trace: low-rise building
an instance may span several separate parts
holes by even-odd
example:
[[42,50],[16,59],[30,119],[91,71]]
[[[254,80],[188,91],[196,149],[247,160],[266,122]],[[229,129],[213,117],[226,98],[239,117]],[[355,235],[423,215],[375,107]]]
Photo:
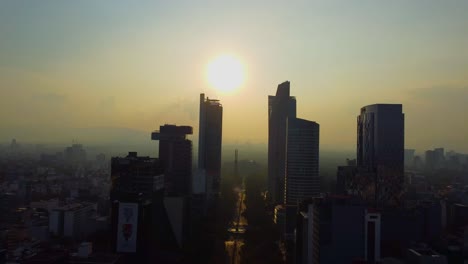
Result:
[[84,239],[88,235],[94,231],[94,227],[90,225],[92,218],[96,211],[95,204],[75,203],[56,208],[51,211],[49,218],[49,228],[51,233],[56,236],[60,236],[67,237],[75,239]]

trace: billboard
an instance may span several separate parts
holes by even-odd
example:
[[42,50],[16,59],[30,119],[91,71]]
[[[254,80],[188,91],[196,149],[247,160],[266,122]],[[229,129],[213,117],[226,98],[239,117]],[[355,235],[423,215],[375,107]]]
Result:
[[120,203],[119,206],[117,236],[117,240],[116,251],[119,252],[133,253],[136,252],[137,235],[138,217],[138,203]]

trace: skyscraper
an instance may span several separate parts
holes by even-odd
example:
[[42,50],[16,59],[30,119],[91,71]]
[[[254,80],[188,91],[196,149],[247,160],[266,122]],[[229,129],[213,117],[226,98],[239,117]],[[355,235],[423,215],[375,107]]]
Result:
[[164,171],[164,184],[165,190],[164,205],[171,228],[179,247],[182,247],[187,244],[190,234],[191,218],[192,170],[192,142],[185,137],[193,133],[192,127],[187,126],[166,125],[160,126],[160,130],[152,133],[152,140],[159,140],[159,159]]
[[296,118],[296,102],[295,98],[290,96],[290,82],[286,81],[278,85],[277,91],[275,96],[268,96],[268,103],[269,130],[268,137],[268,190],[271,201],[274,204],[283,203],[284,197],[284,186],[286,159],[287,122],[287,118]]
[[185,126],[167,125],[160,126],[160,130],[152,133],[152,140],[159,140],[159,159],[164,170],[165,193],[171,196],[187,196],[191,194],[192,174],[192,142],[185,137],[194,133],[191,126]]
[[401,104],[375,104],[361,108],[361,112],[357,119],[357,164],[360,172],[371,179],[362,182],[370,182],[372,186],[366,186],[366,196],[371,197],[380,203],[392,200],[398,200],[402,190],[404,178],[404,117]]
[[288,205],[296,205],[303,200],[307,198],[312,198],[320,193],[319,162],[319,125],[315,122],[297,118],[287,118],[287,146],[285,188],[284,197],[284,203]]
[[198,169],[201,173],[196,177],[203,177],[205,181],[201,181],[204,186],[204,191],[208,200],[218,196],[220,190],[221,158],[222,136],[222,116],[223,110],[222,106],[218,100],[206,98],[204,94],[200,94],[200,106],[199,129]]

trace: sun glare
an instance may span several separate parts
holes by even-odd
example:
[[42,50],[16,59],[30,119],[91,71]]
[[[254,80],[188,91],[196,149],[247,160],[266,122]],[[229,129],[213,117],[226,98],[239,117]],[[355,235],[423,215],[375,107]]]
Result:
[[243,66],[239,60],[234,57],[230,55],[222,55],[213,60],[207,67],[207,77],[210,84],[215,88],[223,92],[230,92],[234,90],[240,86],[244,80],[244,70]]

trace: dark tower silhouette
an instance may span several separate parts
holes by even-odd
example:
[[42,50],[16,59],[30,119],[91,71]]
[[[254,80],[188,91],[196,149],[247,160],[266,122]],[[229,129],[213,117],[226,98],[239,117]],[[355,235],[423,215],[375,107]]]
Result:
[[204,192],[208,200],[211,200],[219,195],[220,190],[221,172],[221,159],[222,137],[222,117],[223,109],[219,101],[207,98],[205,99],[205,94],[200,94],[200,106],[199,129],[199,138],[198,165],[199,173],[198,177],[205,179],[201,181],[204,186]]
[[185,137],[194,133],[191,126],[185,126],[167,125],[160,126],[160,130],[152,133],[152,140],[159,140],[159,159],[164,170],[165,193],[171,196],[188,196],[191,194],[192,160],[192,142]]
[[[375,104],[361,108],[361,112],[357,119],[357,164],[359,171],[358,180],[365,183],[370,186],[362,186],[364,196],[372,198],[379,204],[391,201],[398,200],[402,190],[404,177],[404,117],[401,104]],[[367,180],[363,180],[362,177],[367,177]]]
[[268,103],[269,129],[268,140],[268,190],[270,199],[273,204],[278,204],[283,202],[284,197],[286,154],[287,128],[287,118],[296,118],[296,99],[290,96],[290,82],[286,81],[278,85],[277,91],[275,96],[268,96]]
[[163,211],[163,172],[158,159],[147,157],[139,157],[136,152],[129,152],[128,156],[123,158],[115,157],[111,158],[111,174],[112,184],[110,193],[111,211],[111,228],[112,234],[111,239],[112,249],[116,252],[121,253],[139,263],[145,263],[155,248],[151,248],[154,244],[153,238],[158,237],[158,239],[163,237],[162,235],[154,236],[154,227],[163,226],[163,224],[158,222],[161,218],[155,216],[164,215],[161,213],[155,214],[156,211]]
[[320,192],[319,163],[319,125],[315,122],[297,118],[288,118],[287,144],[286,171],[284,199],[284,204],[291,205],[296,205],[305,199],[317,196]]

